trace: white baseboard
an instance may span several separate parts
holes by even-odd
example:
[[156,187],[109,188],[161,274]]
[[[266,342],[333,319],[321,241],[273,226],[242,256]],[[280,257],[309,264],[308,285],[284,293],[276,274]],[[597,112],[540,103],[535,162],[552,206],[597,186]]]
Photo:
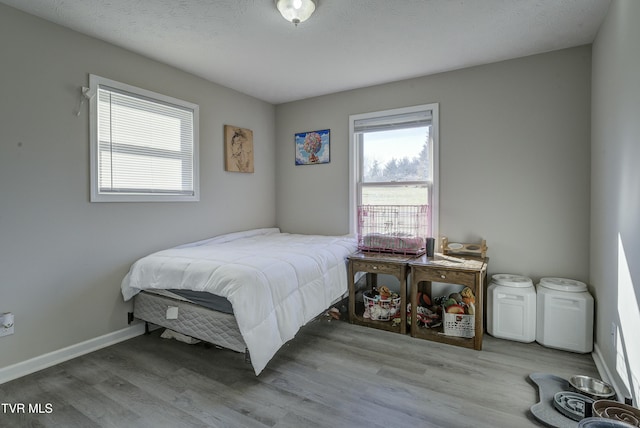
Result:
[[123,329],[73,345],[21,362],[0,369],[0,384],[7,382],[80,356],[100,349],[129,339],[140,335],[144,333],[144,323],[138,323]]
[[597,343],[594,343],[594,350],[592,353],[592,357],[602,380],[610,384],[614,389],[620,401],[624,401],[624,398],[630,396],[625,386],[621,387],[616,381],[609,368],[604,361],[601,351]]

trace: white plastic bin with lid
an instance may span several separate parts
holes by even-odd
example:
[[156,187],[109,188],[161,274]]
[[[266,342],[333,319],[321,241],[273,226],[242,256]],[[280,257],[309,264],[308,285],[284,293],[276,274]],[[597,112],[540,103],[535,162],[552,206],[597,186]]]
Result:
[[581,353],[591,352],[593,347],[593,319],[594,301],[585,283],[571,279],[551,278],[541,278],[537,288],[537,326],[536,341],[542,345],[553,348]]
[[529,343],[536,340],[536,291],[532,280],[526,276],[507,274],[497,274],[492,276],[492,280],[488,288],[487,297],[487,332],[494,337]]

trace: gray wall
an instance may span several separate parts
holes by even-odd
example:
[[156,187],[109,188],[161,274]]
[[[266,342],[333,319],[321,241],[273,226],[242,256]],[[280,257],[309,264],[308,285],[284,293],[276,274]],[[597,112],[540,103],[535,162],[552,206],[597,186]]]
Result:
[[[486,239],[489,247],[489,273],[521,273],[537,279],[542,276],[561,276],[587,281],[589,269],[590,81],[591,67],[590,45],[554,52],[279,105],[276,109],[277,218],[280,228],[289,232],[348,233],[348,116],[352,114],[430,103],[440,103],[440,233],[454,241],[473,242],[481,237]],[[294,132],[331,128],[331,163],[326,165],[294,166]]]
[[[134,260],[153,251],[225,232],[275,225],[275,179],[274,136],[275,108],[271,105],[129,52],[0,5],[0,205],[0,312],[14,312],[16,322],[14,335],[0,338],[0,368],[124,328],[130,304],[123,302],[120,292],[120,282]],[[200,105],[200,175],[201,201],[189,203],[89,203],[89,117],[86,103],[79,117],[75,116],[81,87],[88,85],[89,72],[192,102]],[[255,174],[225,173],[223,162],[223,124],[242,126],[254,130]]]
[[[637,72],[640,68],[640,3],[636,0],[614,0],[593,46],[592,123],[591,240],[591,263],[590,276],[597,302],[596,332],[596,349],[616,382],[630,389],[637,405],[640,399],[640,277],[640,89]],[[612,326],[617,333],[612,335]]]

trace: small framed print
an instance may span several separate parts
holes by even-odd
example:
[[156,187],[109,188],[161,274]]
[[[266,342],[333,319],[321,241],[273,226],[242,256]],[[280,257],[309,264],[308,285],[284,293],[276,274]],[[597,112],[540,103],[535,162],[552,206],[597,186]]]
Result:
[[295,144],[296,154],[295,165],[303,165],[324,164],[330,162],[330,132],[329,128],[324,130],[320,130],[295,134]]
[[252,173],[254,172],[253,132],[249,129],[241,128],[236,126],[224,125],[225,157],[225,170],[233,172]]

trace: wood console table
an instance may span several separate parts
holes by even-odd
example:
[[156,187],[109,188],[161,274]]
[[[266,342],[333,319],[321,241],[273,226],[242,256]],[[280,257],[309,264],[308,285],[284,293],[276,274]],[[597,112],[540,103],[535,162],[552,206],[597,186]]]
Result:
[[[349,318],[351,323],[380,329],[405,334],[407,330],[407,319],[406,314],[407,300],[406,296],[407,288],[408,260],[414,260],[413,256],[405,256],[401,255],[377,253],[358,252],[348,256],[349,313]],[[363,318],[362,314],[356,314],[356,301],[355,303],[356,288],[354,279],[357,272],[364,272],[367,276],[367,288],[370,289],[377,286],[377,274],[384,274],[392,275],[398,278],[400,282],[400,287],[399,294],[401,299],[400,308],[400,324],[395,324],[391,321],[380,321]]]
[[[411,336],[439,342],[481,350],[483,335],[484,287],[486,279],[486,273],[488,258],[479,258],[453,257],[436,254],[431,258],[424,256],[417,258],[408,261],[411,278],[410,296],[411,304],[411,323],[410,328]],[[424,291],[432,298],[432,282],[455,284],[469,287],[474,292],[476,300],[475,305],[475,336],[471,338],[466,338],[444,335],[442,328],[425,328],[417,326],[417,294],[420,282],[425,282]]]

